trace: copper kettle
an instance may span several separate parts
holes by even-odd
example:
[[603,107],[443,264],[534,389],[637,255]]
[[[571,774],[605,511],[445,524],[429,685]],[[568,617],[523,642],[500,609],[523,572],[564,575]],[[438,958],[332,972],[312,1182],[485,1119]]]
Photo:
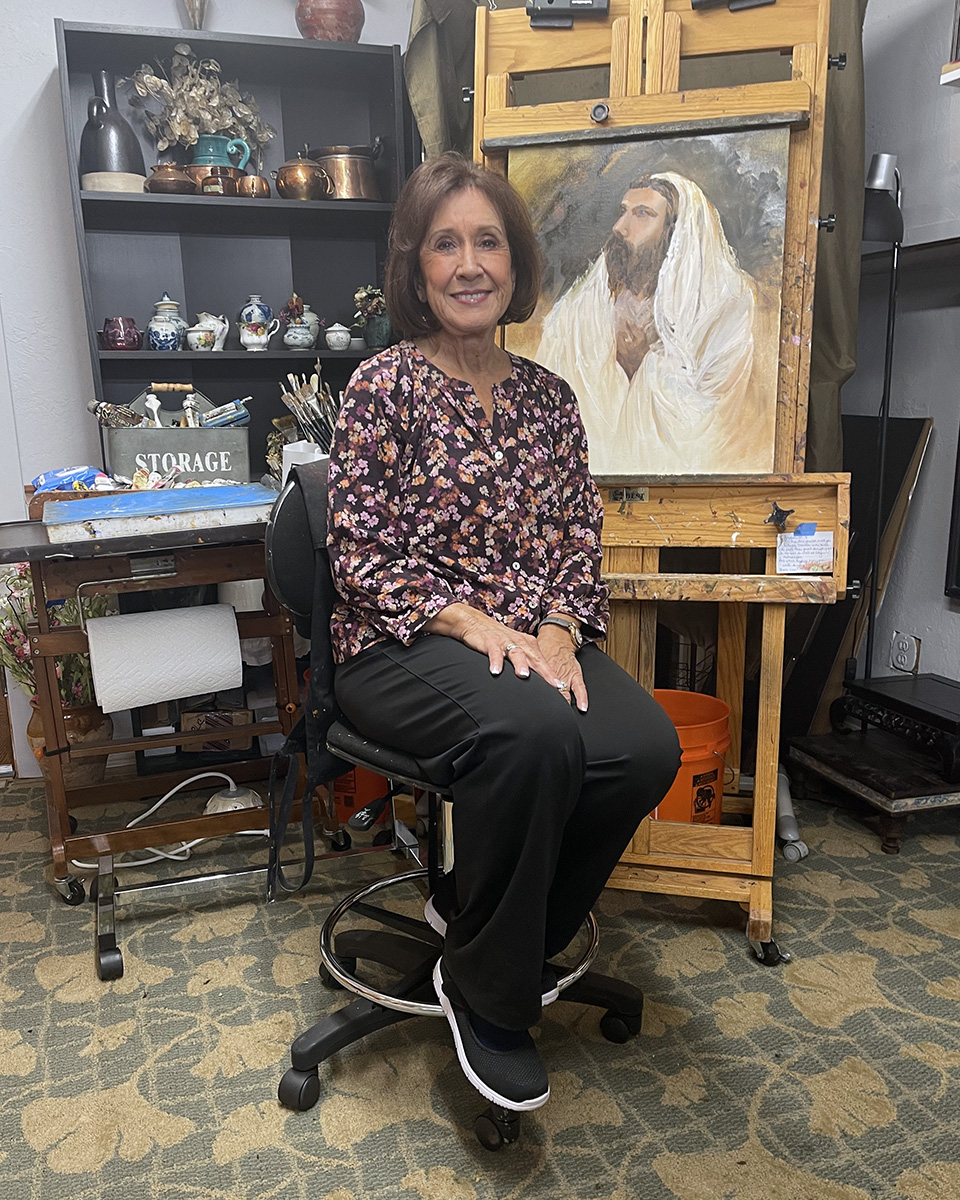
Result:
[[282,198],[300,200],[321,200],[331,194],[333,187],[329,176],[320,164],[312,159],[298,155],[282,164],[278,169],[270,173],[276,183],[278,193]]
[[334,197],[338,199],[360,199],[377,201],[381,199],[375,176],[374,162],[382,150],[382,139],[378,136],[370,146],[327,146],[305,149],[306,156],[318,162],[331,178]]

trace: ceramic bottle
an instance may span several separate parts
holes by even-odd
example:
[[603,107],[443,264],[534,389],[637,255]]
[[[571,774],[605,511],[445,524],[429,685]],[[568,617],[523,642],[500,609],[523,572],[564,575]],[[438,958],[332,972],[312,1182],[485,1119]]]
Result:
[[245,325],[253,323],[267,325],[273,320],[273,312],[269,305],[263,303],[259,294],[251,294],[247,302],[241,309],[238,315],[238,320]]
[[79,157],[79,175],[103,172],[115,172],[146,176],[142,151],[137,135],[118,110],[114,76],[109,72],[102,70],[93,73],[95,94],[88,103],[88,119],[81,134]]
[[156,351],[175,351],[181,349],[188,324],[180,315],[179,302],[172,300],[165,291],[160,300],[154,304],[155,313],[148,323],[146,328],[150,348]]

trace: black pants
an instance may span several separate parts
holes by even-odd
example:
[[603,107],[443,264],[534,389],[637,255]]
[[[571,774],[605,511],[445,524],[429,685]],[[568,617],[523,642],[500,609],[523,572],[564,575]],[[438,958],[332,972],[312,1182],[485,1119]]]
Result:
[[336,695],[345,715],[363,735],[416,756],[435,778],[448,782],[452,793],[456,896],[445,940],[445,965],[470,1009],[503,1028],[526,1029],[539,1019],[541,965],[573,939],[639,824],[667,792],[679,768],[679,746],[674,726],[653,698],[594,645],[585,646],[578,655],[589,696],[588,712],[582,714],[540,676],[519,679],[508,664],[500,676],[491,676],[487,658],[447,636],[423,636],[407,648],[392,641],[373,646],[337,668]]

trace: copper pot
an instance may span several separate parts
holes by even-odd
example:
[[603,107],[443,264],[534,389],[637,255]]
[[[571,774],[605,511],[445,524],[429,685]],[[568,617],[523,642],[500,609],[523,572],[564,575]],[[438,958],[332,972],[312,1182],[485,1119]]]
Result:
[[237,181],[237,194],[250,198],[269,198],[271,194],[270,184],[267,179],[259,175],[246,175]]
[[378,136],[372,145],[362,146],[325,146],[309,149],[305,152],[309,158],[318,162],[328,174],[333,186],[335,199],[360,199],[377,201],[381,199],[375,176],[374,162],[382,150],[382,141]]
[[203,195],[211,195],[236,196],[237,192],[238,180],[229,173],[234,169],[217,166],[207,166],[208,173],[202,181],[200,190]]
[[[194,182],[199,193],[204,179],[208,177],[214,172],[214,168],[209,164],[189,164],[178,168]],[[232,166],[216,166],[216,173],[222,172],[231,179],[238,180],[244,176],[244,171]]]
[[326,171],[314,160],[299,156],[288,160],[270,175],[276,180],[278,194],[283,198],[299,200],[321,200],[332,192],[332,184]]
[[156,194],[195,194],[198,189],[193,180],[188,177],[180,167],[173,163],[161,163],[152,167],[152,174],[143,187],[146,191]]

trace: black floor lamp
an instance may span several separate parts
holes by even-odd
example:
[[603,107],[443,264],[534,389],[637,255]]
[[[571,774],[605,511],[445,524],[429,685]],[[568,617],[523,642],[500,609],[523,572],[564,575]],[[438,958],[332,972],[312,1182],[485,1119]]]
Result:
[[880,409],[877,458],[877,483],[876,522],[868,603],[865,679],[873,677],[875,627],[880,565],[888,426],[896,312],[900,267],[900,251],[904,230],[901,202],[901,175],[896,166],[897,156],[880,153],[873,155],[866,179],[862,241],[890,243],[892,248],[884,363],[883,385]]

